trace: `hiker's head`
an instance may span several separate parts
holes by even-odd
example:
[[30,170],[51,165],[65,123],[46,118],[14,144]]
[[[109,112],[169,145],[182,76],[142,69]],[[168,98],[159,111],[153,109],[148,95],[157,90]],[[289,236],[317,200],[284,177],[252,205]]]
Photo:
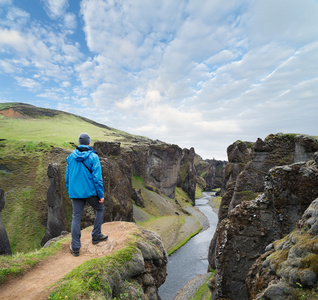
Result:
[[91,140],[90,136],[86,133],[81,133],[79,136],[79,145],[90,145],[91,141]]

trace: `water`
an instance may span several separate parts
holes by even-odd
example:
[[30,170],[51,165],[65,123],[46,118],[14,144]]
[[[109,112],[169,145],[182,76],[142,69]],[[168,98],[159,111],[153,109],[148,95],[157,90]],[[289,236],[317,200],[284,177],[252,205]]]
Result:
[[214,197],[214,193],[204,192],[201,198],[197,199],[195,205],[208,219],[210,224],[209,228],[201,232],[188,241],[188,242],[169,257],[169,261],[167,265],[167,277],[165,282],[159,289],[159,294],[162,300],[172,300],[181,288],[190,280],[202,274],[207,273],[208,267],[208,251],[210,243],[216,229],[218,218],[217,214],[216,214],[208,203],[211,198]]

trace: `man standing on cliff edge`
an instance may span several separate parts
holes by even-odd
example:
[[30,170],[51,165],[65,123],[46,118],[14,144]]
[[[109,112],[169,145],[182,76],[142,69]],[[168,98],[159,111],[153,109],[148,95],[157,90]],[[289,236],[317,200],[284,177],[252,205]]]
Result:
[[80,224],[83,211],[86,202],[89,203],[96,212],[93,231],[92,229],[92,243],[95,244],[106,240],[109,236],[101,234],[101,226],[103,222],[104,210],[104,192],[102,174],[99,158],[94,150],[90,147],[91,139],[87,133],[81,133],[79,137],[79,146],[66,158],[67,164],[65,182],[68,194],[72,202],[73,209],[71,230],[72,240],[70,250],[71,254],[75,256],[79,256],[81,245],[81,233]]

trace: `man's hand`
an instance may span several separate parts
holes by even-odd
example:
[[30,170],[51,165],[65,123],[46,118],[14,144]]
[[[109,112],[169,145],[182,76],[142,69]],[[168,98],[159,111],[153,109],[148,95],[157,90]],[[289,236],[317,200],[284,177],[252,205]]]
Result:
[[101,198],[99,201],[99,203],[103,203],[104,202],[104,198]]

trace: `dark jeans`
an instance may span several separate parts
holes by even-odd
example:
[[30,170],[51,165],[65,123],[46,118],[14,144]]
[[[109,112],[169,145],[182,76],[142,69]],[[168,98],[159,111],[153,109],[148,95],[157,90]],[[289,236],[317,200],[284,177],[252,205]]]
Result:
[[90,204],[93,209],[96,210],[95,220],[94,223],[94,227],[92,231],[92,238],[98,238],[101,234],[101,226],[103,222],[104,210],[104,203],[99,203],[99,199],[96,195],[95,197],[76,199],[72,200],[73,209],[72,222],[71,229],[72,241],[71,245],[73,250],[79,250],[81,247],[81,240],[80,242],[81,235],[81,231],[80,224],[82,215],[84,208],[86,202]]

